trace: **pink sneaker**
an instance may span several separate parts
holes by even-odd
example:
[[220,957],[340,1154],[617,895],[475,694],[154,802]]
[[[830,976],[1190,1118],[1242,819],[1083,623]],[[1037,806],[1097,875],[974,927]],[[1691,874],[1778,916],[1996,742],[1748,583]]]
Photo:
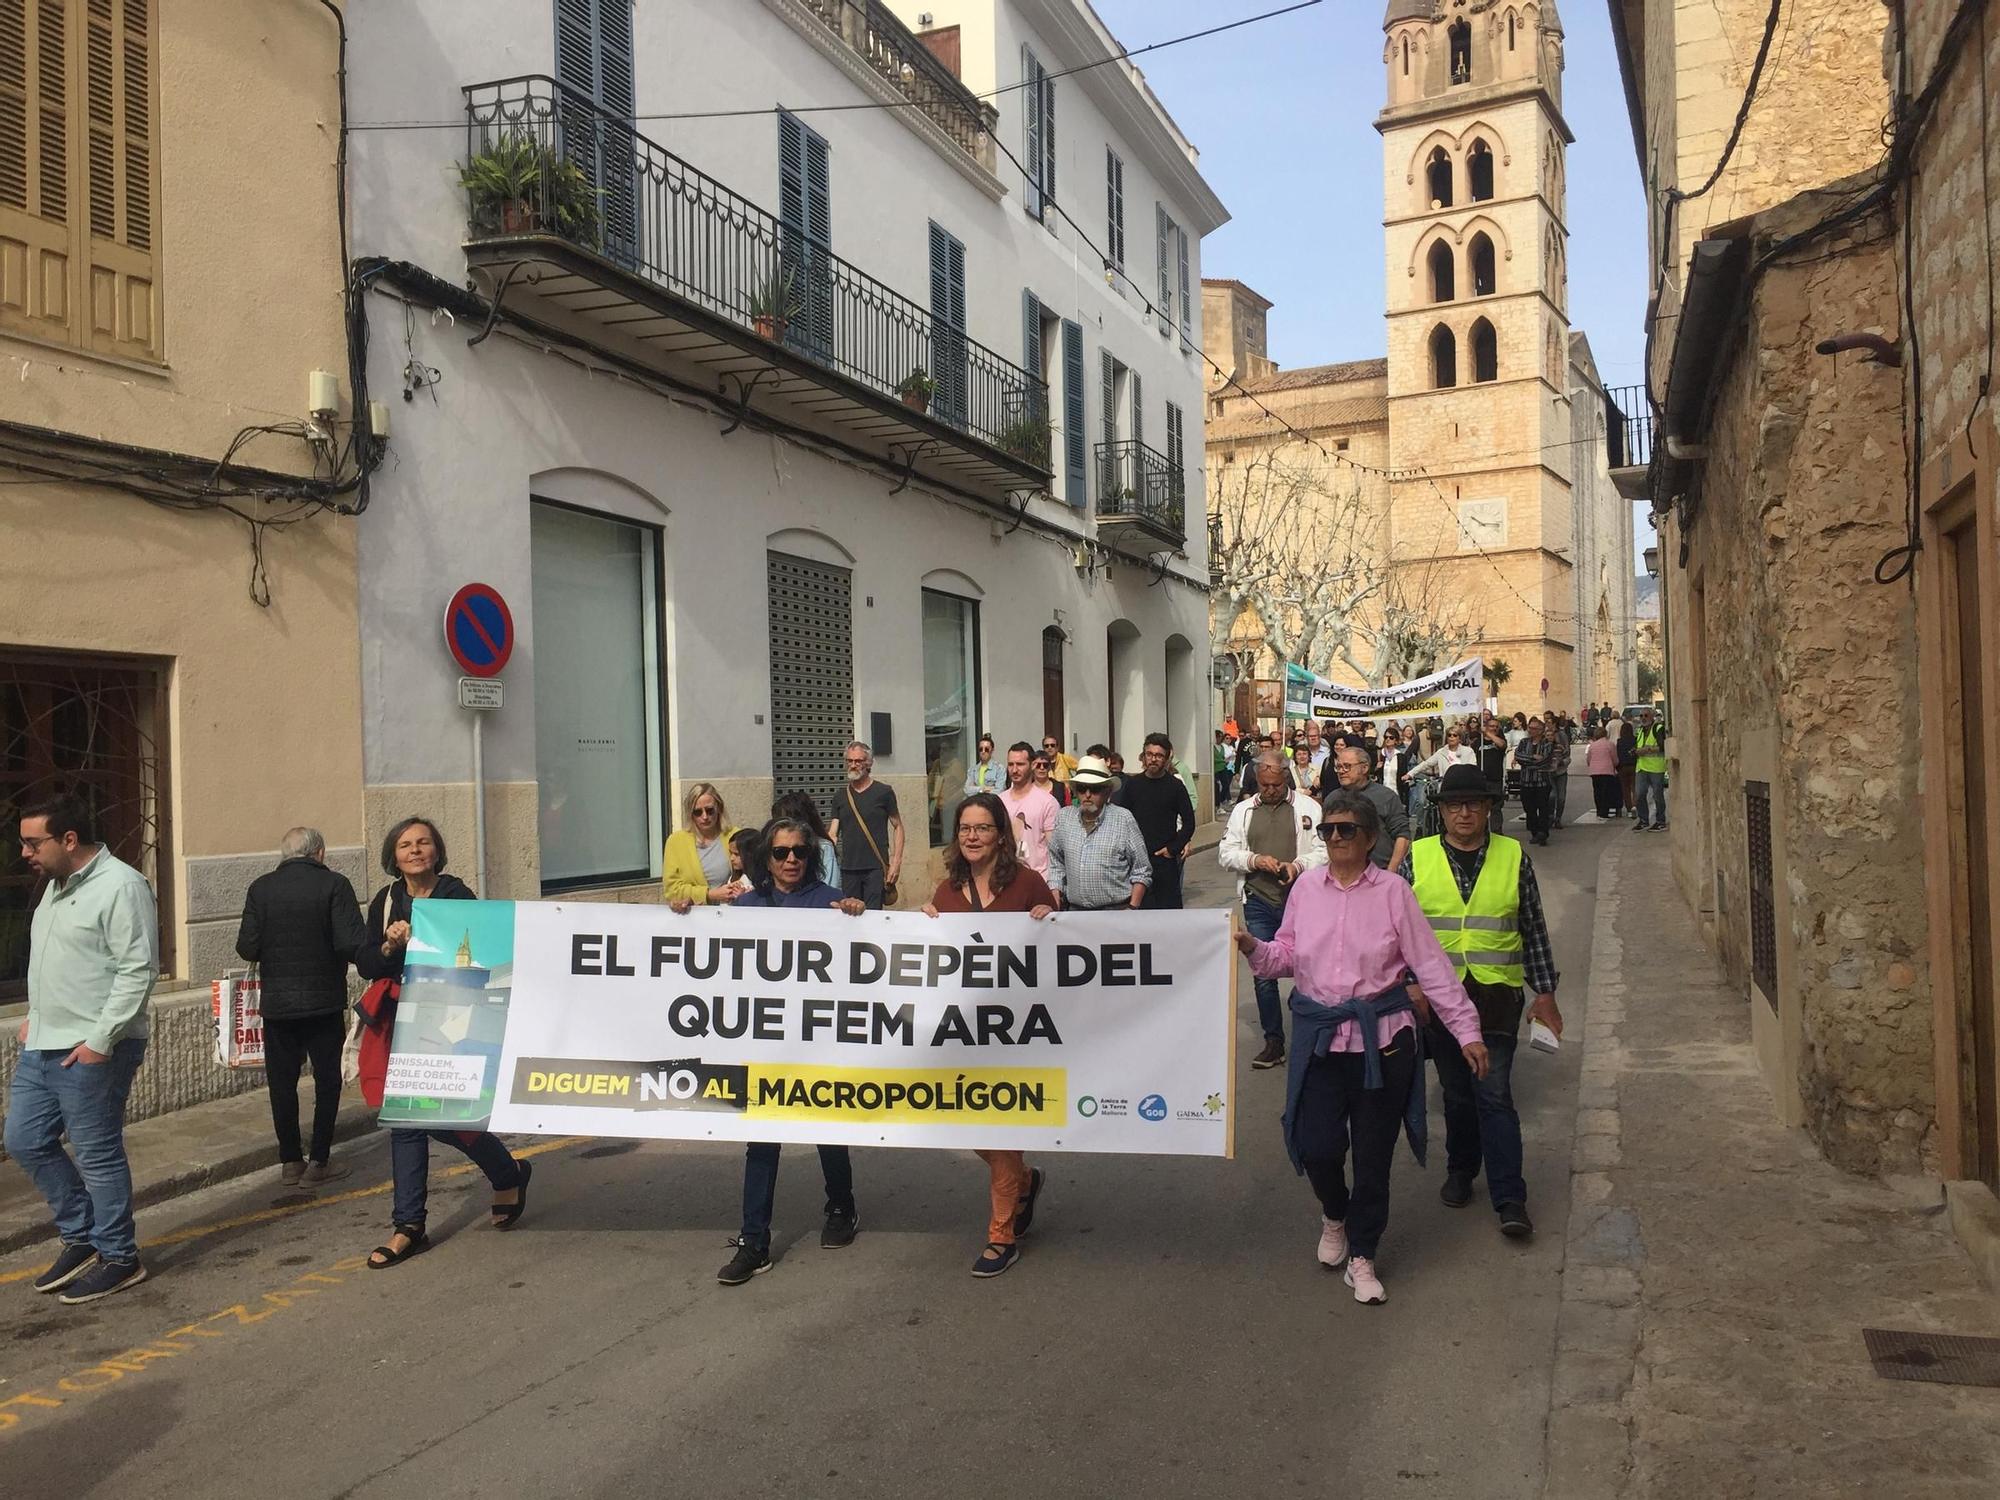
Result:
[[1366,1304],[1379,1304],[1386,1301],[1386,1291],[1375,1271],[1371,1259],[1354,1255],[1348,1261],[1342,1279],[1353,1288],[1356,1302]]
[[1327,1269],[1339,1269],[1348,1256],[1348,1243],[1344,1224],[1323,1217],[1321,1234],[1317,1250],[1317,1259]]

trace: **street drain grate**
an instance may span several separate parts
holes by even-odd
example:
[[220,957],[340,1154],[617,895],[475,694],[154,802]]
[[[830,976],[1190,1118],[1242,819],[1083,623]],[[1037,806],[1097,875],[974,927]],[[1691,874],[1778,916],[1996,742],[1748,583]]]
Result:
[[1898,1330],[1863,1328],[1863,1337],[1876,1374],[1888,1379],[2000,1388],[2000,1339]]

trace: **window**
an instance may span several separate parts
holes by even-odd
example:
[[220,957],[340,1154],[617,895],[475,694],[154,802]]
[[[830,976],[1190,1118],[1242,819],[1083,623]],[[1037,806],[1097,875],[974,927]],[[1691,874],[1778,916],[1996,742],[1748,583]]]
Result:
[[158,192],[155,0],[0,0],[0,328],[104,354],[154,362],[163,359],[155,227]]
[[555,57],[557,82],[602,112],[572,107],[562,112],[564,155],[583,170],[600,197],[603,250],[612,258],[631,264],[637,260],[637,219],[634,177],[638,143],[629,123],[635,111],[633,44],[633,0],[555,0]]
[[[1060,319],[1042,305],[1031,289],[1023,289],[1023,367],[1032,377],[1043,382],[1044,390],[1030,393],[1031,415],[1050,425],[1050,437],[1053,442],[1054,426],[1048,402],[1060,383],[1050,368],[1051,354],[1059,362],[1061,358]],[[1053,450],[1041,456],[1053,471],[1061,468],[1053,462]]]
[[1401,41],[1402,74],[1406,77],[1410,75],[1410,47],[1407,35]]
[[1490,296],[1496,289],[1494,252],[1491,240],[1484,232],[1477,232],[1470,242],[1468,257],[1472,284],[1472,296]]
[[925,748],[931,847],[944,846],[946,822],[961,799],[967,770],[975,759],[978,716],[982,697],[978,635],[979,613],[976,601],[924,588],[922,595]]
[[1494,169],[1491,149],[1483,139],[1475,139],[1469,148],[1467,158],[1468,188],[1471,200],[1477,202],[1490,200],[1494,195]]
[[822,359],[832,357],[833,291],[831,271],[830,154],[827,141],[792,115],[781,111],[778,116],[780,181],[779,196],[781,229],[780,278],[790,282],[790,297],[795,307],[787,325],[785,343]]
[[1507,47],[1510,52],[1516,49],[1516,35],[1517,19],[1514,13],[1510,12],[1507,18]]
[[1169,402],[1166,406],[1166,455],[1169,466],[1168,484],[1170,499],[1177,504],[1183,502],[1185,494],[1185,464],[1184,419],[1182,410],[1177,404]]
[[1494,327],[1486,318],[1480,318],[1472,325],[1469,338],[1472,361],[1472,378],[1475,383],[1491,382],[1497,378],[1497,341]]
[[1450,80],[1454,85],[1471,82],[1472,72],[1471,47],[1471,29],[1468,23],[1462,19],[1453,23],[1448,29],[1448,36],[1450,67]]
[[1025,125],[1025,149],[1023,165],[1026,170],[1025,200],[1028,214],[1046,224],[1054,223],[1049,210],[1056,200],[1055,153],[1055,83],[1030,49],[1024,46],[1022,72]]
[[1455,263],[1450,247],[1442,238],[1432,244],[1427,256],[1432,303],[1451,302],[1455,297]]
[[1430,333],[1429,344],[1432,372],[1432,387],[1439,390],[1457,385],[1455,336],[1447,325],[1440,324]]
[[1043,736],[1055,738],[1059,747],[1064,743],[1065,727],[1064,633],[1060,626],[1051,625],[1042,631],[1042,667],[1044,723]]
[[1769,783],[1756,781],[1745,782],[1747,854],[1752,978],[1774,1009],[1778,1000],[1777,955],[1773,870],[1773,849]]
[[1107,350],[1100,349],[1100,429],[1098,491],[1101,510],[1104,501],[1138,494],[1141,481],[1136,448],[1143,440],[1143,402],[1141,381],[1137,372],[1127,368]]
[[656,529],[538,500],[531,507],[531,539],[536,767],[543,890],[644,879],[657,873],[663,834],[658,535]]
[[942,419],[959,424],[966,422],[968,385],[966,328],[965,255],[963,244],[934,222],[929,224],[930,294],[932,320],[930,369],[935,385],[932,411]]
[[1112,267],[1122,271],[1125,264],[1125,232],[1122,160],[1112,151],[1107,148],[1107,256]]
[[1451,156],[1441,146],[1433,149],[1427,160],[1426,171],[1427,185],[1432,208],[1450,208],[1453,203],[1453,178]]

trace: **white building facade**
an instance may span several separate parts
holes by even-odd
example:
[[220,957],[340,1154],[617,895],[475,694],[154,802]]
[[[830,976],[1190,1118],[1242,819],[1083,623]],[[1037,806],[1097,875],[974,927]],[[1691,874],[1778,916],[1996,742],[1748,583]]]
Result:
[[517,642],[483,732],[487,890],[504,898],[572,891],[647,899],[688,785],[716,782],[736,823],[761,823],[776,792],[810,790],[828,810],[846,740],[868,739],[902,806],[914,892],[981,732],[1080,748],[1103,738],[1129,754],[1156,728],[1203,760],[1208,652],[1200,476],[1201,420],[1198,241],[1225,217],[1184,138],[1127,64],[1049,78],[1116,50],[1087,6],[1068,0],[930,6],[922,38],[916,5],[838,0],[353,0],[350,112],[352,135],[353,254],[369,285],[371,381],[390,398],[393,447],[360,530],[367,823],[373,838],[406,812],[439,819],[459,870],[472,876],[472,731],[440,625],[455,588],[477,580],[506,597]]

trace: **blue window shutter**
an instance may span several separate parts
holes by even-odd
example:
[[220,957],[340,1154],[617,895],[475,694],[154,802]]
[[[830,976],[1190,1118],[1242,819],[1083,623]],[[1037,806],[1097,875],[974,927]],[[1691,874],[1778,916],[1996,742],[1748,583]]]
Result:
[[598,40],[597,99],[608,112],[629,121],[635,109],[633,41],[633,0],[596,0],[596,35]]
[[1066,478],[1065,495],[1070,505],[1081,508],[1085,502],[1085,476],[1086,458],[1083,339],[1080,323],[1064,319],[1062,326]]
[[1171,224],[1163,205],[1156,203],[1157,309],[1161,319],[1161,334],[1166,337],[1174,320],[1172,284],[1170,273],[1169,246]]
[[1025,118],[1024,164],[1026,171],[1024,190],[1027,213],[1038,219],[1042,217],[1041,167],[1044,151],[1043,142],[1042,91],[1040,83],[1041,68],[1032,51],[1024,45],[1022,49],[1022,78],[1024,86],[1020,91],[1023,97]]
[[803,128],[796,116],[781,112],[778,117],[780,139],[779,146],[779,217],[788,234],[805,232],[805,180]]
[[964,245],[934,222],[929,224],[929,244],[932,333],[931,373],[936,383],[932,409],[944,419],[962,423],[966,420],[967,382],[965,337],[965,280]]
[[1031,377],[1040,378],[1043,370],[1041,336],[1042,307],[1032,290],[1023,288],[1023,367]]
[[592,99],[597,96],[595,0],[555,0],[555,70],[558,82]]
[[1045,199],[1051,204],[1057,201],[1056,162],[1055,83],[1038,65],[1038,77],[1037,86],[1042,95],[1041,111],[1043,162],[1041,187]]
[[1189,236],[1184,227],[1177,230],[1178,250],[1178,285],[1180,301],[1179,312],[1180,327],[1184,338],[1191,338],[1191,293]]
[[1115,445],[1117,441],[1117,422],[1115,377],[1116,363],[1108,349],[1100,349],[1101,373],[1100,416],[1102,432],[1098,482],[1100,502],[1115,488]]
[[1123,201],[1122,160],[1107,147],[1107,255],[1113,266],[1122,269],[1125,263],[1125,234]]

